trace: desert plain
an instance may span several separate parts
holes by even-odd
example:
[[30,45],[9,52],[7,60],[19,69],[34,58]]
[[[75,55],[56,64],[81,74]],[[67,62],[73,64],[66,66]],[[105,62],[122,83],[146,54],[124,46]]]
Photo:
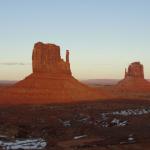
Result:
[[1,149],[6,149],[10,150],[15,149],[28,149],[59,150],[141,150],[149,150],[150,144],[150,85],[149,81],[144,78],[144,66],[139,62],[132,62],[126,70],[123,79],[118,81],[108,80],[107,84],[95,83],[87,81],[81,82],[73,77],[70,66],[69,54],[69,50],[66,51],[66,61],[63,60],[60,55],[60,47],[56,45],[39,42],[34,45],[32,57],[32,63],[33,71],[31,74],[21,81],[15,82],[3,82],[0,86],[0,145]]

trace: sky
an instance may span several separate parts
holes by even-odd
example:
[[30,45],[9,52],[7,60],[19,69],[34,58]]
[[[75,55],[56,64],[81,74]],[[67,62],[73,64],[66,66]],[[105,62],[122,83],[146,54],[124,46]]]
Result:
[[61,47],[61,54],[64,59],[65,57],[65,50],[69,48],[70,52],[71,69],[74,76],[78,79],[121,79],[124,75],[124,69],[131,63],[135,61],[139,61],[144,65],[145,71],[145,78],[150,78],[150,4],[150,0],[0,0],[0,80],[20,80],[24,78],[32,72],[31,57],[34,44],[39,41],[49,43],[55,43]]

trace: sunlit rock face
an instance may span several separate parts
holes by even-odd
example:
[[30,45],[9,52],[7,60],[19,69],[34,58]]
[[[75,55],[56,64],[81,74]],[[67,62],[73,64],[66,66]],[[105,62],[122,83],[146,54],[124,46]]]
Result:
[[[32,57],[32,63],[33,73],[43,73],[58,74],[62,74],[71,75],[70,64],[68,61],[68,59],[66,63],[62,58],[61,60],[60,51],[60,47],[56,45],[52,44],[45,44],[41,42],[39,42],[34,45],[34,47]],[[68,55],[68,50],[66,53],[66,58],[67,60],[69,56]]]
[[125,70],[125,78],[139,78],[144,79],[144,72],[143,65],[139,62],[133,62],[135,63],[131,63],[128,68],[128,69],[127,73]]
[[[112,97],[112,95],[104,90],[102,89],[97,89],[89,87],[81,83],[73,77],[71,72],[69,58],[69,50],[66,50],[66,59],[65,61],[61,58],[60,53],[60,47],[56,45],[52,44],[47,44],[40,42],[39,42],[34,45],[32,57],[32,64],[33,72],[23,80],[17,83],[11,87],[3,91],[1,95],[0,94],[0,103],[35,103],[61,103],[81,101],[97,100],[102,99],[107,99]],[[1,100],[2,98],[3,100],[2,102]]]
[[119,82],[114,89],[115,90],[121,92],[142,92],[140,93],[145,92],[150,92],[150,82],[149,82],[145,79],[144,78],[144,69],[143,65],[139,62],[134,62],[129,65],[128,70],[125,69],[125,75],[124,79]]

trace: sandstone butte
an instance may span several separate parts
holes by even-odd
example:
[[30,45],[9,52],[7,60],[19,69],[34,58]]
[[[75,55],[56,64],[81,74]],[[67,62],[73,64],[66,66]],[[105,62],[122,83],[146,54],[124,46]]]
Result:
[[129,65],[128,70],[125,69],[125,72],[124,79],[122,80],[117,84],[115,89],[118,91],[123,92],[135,92],[139,93],[148,92],[146,93],[150,92],[150,82],[145,79],[144,78],[144,69],[143,65],[139,62],[134,62]]
[[45,44],[41,42],[37,42],[34,46],[32,57],[32,66],[33,72],[23,80],[10,87],[6,88],[1,91],[0,98],[0,103],[2,104],[7,103],[11,104],[22,103],[55,103],[62,102],[62,103],[66,102],[87,101],[92,100],[107,99],[111,97],[111,94],[102,89],[98,90],[87,86],[81,83],[73,77],[71,72],[69,58],[69,50],[66,51],[66,61],[65,61],[61,58],[60,51],[60,47],[56,45],[52,44]]

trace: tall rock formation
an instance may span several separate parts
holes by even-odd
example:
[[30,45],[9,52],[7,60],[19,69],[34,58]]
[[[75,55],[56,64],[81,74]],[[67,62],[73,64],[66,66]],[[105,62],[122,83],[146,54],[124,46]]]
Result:
[[60,55],[60,47],[56,45],[52,44],[45,44],[41,42],[37,42],[34,46],[32,57],[32,63],[33,73],[21,81],[9,88],[4,90],[1,95],[0,98],[0,103],[46,103],[69,102],[84,101],[93,100],[106,99],[111,98],[111,94],[110,94],[103,90],[99,90],[92,88],[89,87],[81,83],[73,77],[71,72],[69,58],[69,50],[66,51],[66,61],[63,60]]
[[125,78],[139,78],[144,79],[144,72],[143,65],[139,62],[133,62],[135,63],[131,63],[128,68],[128,69],[127,73],[125,70]]
[[122,80],[117,84],[115,89],[118,91],[125,92],[141,92],[139,93],[146,92],[150,92],[150,83],[146,80],[144,78],[144,69],[143,65],[139,62],[134,62],[129,65],[128,70],[125,69],[125,76],[123,80]]
[[33,73],[45,73],[61,75],[62,74],[71,75],[69,59],[69,52],[67,49],[66,54],[66,63],[62,58],[61,60],[60,51],[60,47],[53,44],[44,44],[41,42],[39,42],[34,45],[34,47],[32,57],[32,63]]

